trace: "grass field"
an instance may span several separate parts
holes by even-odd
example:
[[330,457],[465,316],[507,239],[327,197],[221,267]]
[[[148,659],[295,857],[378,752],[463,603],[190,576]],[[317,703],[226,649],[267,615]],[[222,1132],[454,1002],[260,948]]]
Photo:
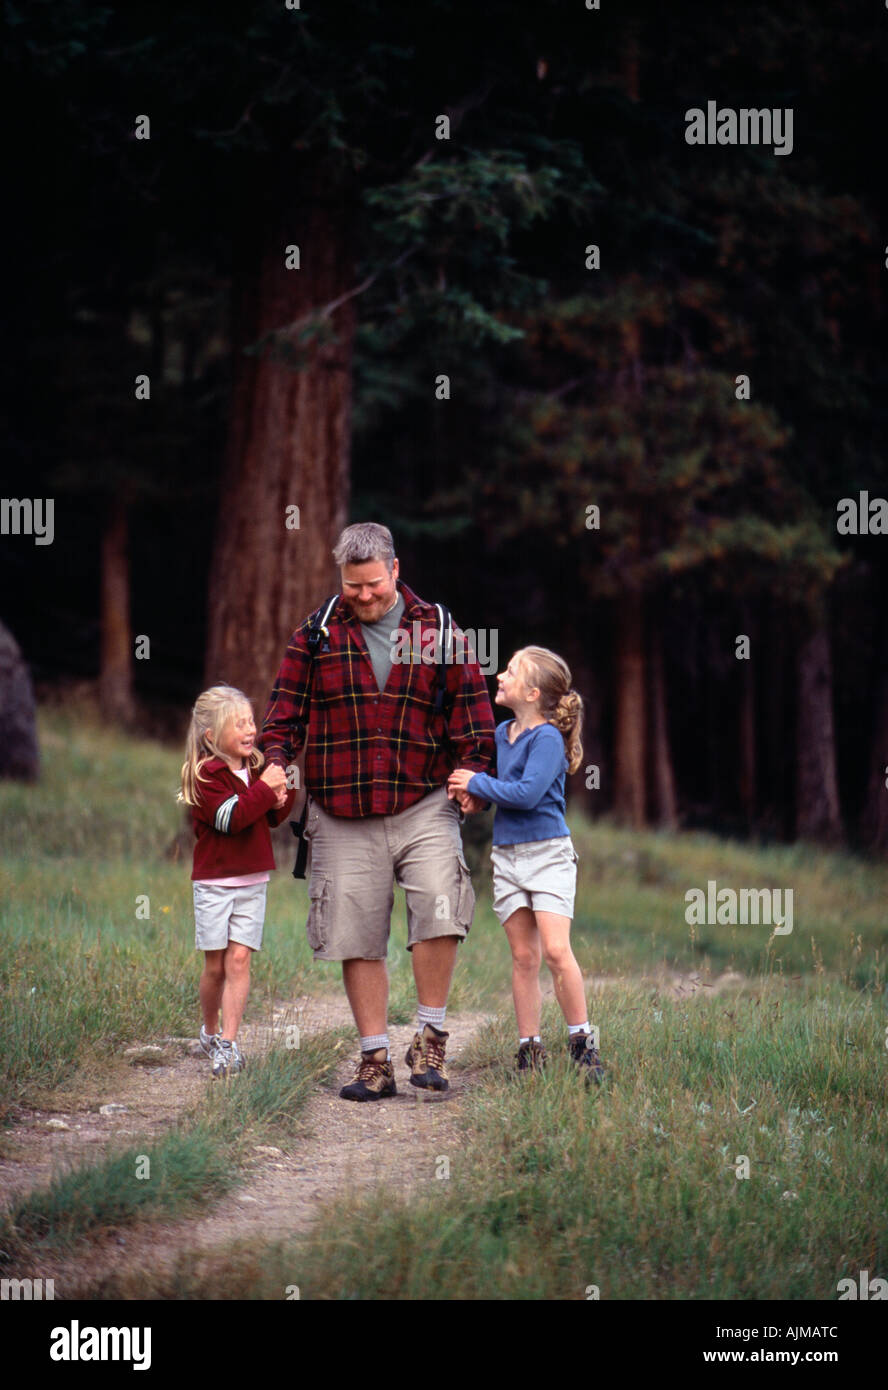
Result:
[[[519,1085],[509,1069],[515,1046],[506,942],[490,908],[484,873],[476,875],[479,904],[470,939],[461,950],[450,1008],[494,1013],[467,1060],[479,1079],[460,1104],[464,1139],[437,1179],[408,1202],[379,1196],[327,1208],[311,1241],[271,1247],[244,1267],[243,1286],[226,1285],[229,1297],[276,1297],[297,1269],[303,1298],[585,1298],[593,1287],[605,1298],[834,1299],[837,1280],[866,1267],[872,1277],[888,1273],[885,960],[888,949],[888,867],[806,846],[758,848],[701,835],[636,834],[570,817],[581,868],[573,946],[583,969],[607,985],[592,1000],[609,1077],[602,1089],[585,1090],[561,1060],[561,1018],[547,1005],[545,1039],[556,1058],[547,1075]],[[40,717],[45,776],[34,788],[0,783],[0,932],[0,1112],[8,1124],[20,1108],[76,1087],[79,1073],[103,1068],[127,1043],[196,1032],[198,960],[193,949],[189,864],[166,857],[181,822],[174,795],[180,756],[175,749],[120,738],[81,707]],[[239,1153],[230,1133],[283,1124],[324,1070],[309,1048],[287,1060],[272,1052],[252,1114],[219,1117],[208,1104],[159,1144],[156,1158],[170,1176],[157,1211],[174,1212],[224,1189]],[[280,855],[246,1017],[264,1018],[273,1002],[339,985],[336,971],[313,965],[303,934],[307,895]],[[73,1239],[93,1226],[144,1217],[116,1200],[129,1153],[106,1158],[101,1173],[73,1175],[15,1209],[10,1240]],[[688,926],[685,893],[711,880],[723,886],[794,889],[793,931],[781,937],[758,925]],[[392,1022],[410,1021],[414,999],[407,955],[399,943],[392,953]],[[663,982],[667,972],[698,973],[704,986],[733,971],[732,988],[673,999]],[[176,1297],[219,1296],[195,1274],[155,1293]],[[399,905],[393,940],[403,942],[403,908]]]

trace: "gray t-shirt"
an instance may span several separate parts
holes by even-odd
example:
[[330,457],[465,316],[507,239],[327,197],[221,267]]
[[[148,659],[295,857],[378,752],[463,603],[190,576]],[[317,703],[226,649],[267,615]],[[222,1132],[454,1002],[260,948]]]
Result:
[[369,624],[360,623],[367,645],[378,687],[381,692],[384,688],[391,672],[393,652],[396,648],[396,642],[391,641],[391,635],[399,626],[405,607],[403,596],[399,591],[397,601],[392,609],[375,623]]

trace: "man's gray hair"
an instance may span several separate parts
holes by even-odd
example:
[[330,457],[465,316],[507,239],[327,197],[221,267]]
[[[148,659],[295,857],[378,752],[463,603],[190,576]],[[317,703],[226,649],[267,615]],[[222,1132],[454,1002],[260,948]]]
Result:
[[385,526],[370,522],[350,525],[342,532],[332,553],[334,560],[338,566],[366,563],[370,561],[383,561],[391,574],[395,557],[394,541],[390,531]]

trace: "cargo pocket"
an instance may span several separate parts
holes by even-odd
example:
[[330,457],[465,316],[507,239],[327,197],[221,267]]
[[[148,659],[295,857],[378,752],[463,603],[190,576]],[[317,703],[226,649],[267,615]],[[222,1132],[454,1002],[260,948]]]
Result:
[[464,928],[467,934],[471,926],[473,918],[475,905],[475,896],[470,872],[466,863],[460,855],[458,862],[458,876],[457,901],[454,919],[457,926]]
[[320,879],[310,885],[310,909],[306,926],[308,943],[313,951],[323,950],[326,944],[328,933],[330,906],[330,880]]

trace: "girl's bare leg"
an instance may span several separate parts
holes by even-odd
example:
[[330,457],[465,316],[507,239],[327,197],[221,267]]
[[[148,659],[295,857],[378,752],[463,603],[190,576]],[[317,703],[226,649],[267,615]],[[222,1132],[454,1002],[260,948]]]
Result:
[[199,995],[203,1018],[204,1028],[208,1034],[217,1034],[219,1026],[219,1019],[225,976],[224,956],[226,951],[220,950],[205,951],[205,962],[199,984]]
[[228,1040],[235,1040],[240,1025],[249,990],[252,949],[240,943],[230,942],[224,954],[225,977],[221,1001],[223,1026],[222,1037]]
[[513,997],[519,1036],[528,1037],[540,1035],[541,995],[539,980],[541,960],[541,948],[540,933],[535,922],[533,912],[528,908],[519,908],[507,919],[504,926],[512,952],[512,979]]
[[537,911],[535,915],[541,940],[543,956],[551,972],[557,1000],[568,1025],[579,1025],[588,1021],[588,1016],[582,974],[571,949],[569,937],[571,922],[570,918],[547,912]]

